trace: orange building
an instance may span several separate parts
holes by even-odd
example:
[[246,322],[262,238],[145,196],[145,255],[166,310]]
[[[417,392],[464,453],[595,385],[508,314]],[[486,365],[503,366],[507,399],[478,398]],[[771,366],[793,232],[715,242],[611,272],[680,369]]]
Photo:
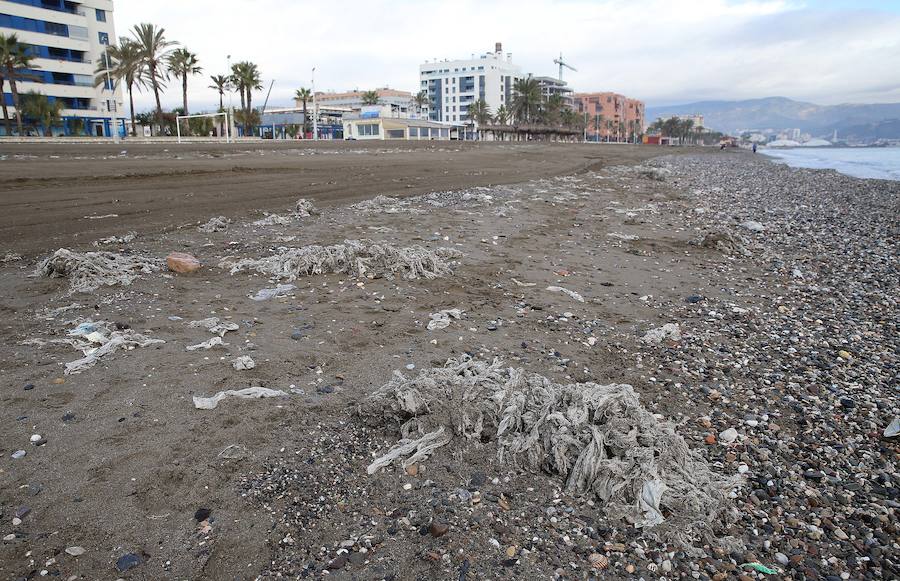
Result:
[[644,102],[611,92],[598,92],[596,93],[579,93],[573,94],[576,110],[583,115],[587,116],[588,125],[587,134],[589,139],[606,141],[637,142],[644,129],[645,121]]

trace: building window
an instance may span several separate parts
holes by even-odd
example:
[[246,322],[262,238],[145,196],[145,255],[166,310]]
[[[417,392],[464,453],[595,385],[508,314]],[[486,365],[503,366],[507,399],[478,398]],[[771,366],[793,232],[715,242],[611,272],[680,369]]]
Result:
[[401,139],[405,138],[405,131],[402,129],[388,129],[387,132],[387,137],[390,139]]
[[99,9],[95,9],[96,19],[99,22],[106,22],[107,20],[106,18],[106,14],[105,10]]
[[100,44],[104,45],[108,45],[109,43],[109,36],[107,32],[99,32],[98,35]]

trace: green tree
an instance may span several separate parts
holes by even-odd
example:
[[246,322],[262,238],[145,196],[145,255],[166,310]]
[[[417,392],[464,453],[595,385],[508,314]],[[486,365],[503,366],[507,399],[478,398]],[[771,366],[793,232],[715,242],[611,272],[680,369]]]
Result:
[[564,100],[562,96],[558,94],[552,94],[545,102],[542,109],[542,118],[544,123],[553,126],[559,125],[562,121],[562,114],[564,110]]
[[23,96],[21,103],[22,117],[28,118],[37,122],[43,129],[44,136],[51,137],[53,126],[61,121],[61,112],[64,106],[60,99],[55,99],[51,102],[47,96],[33,91],[30,91]]
[[212,83],[208,88],[216,90],[219,96],[219,110],[220,112],[224,111],[224,94],[231,89],[231,80],[229,76],[221,75],[211,75],[210,78]]
[[308,101],[312,99],[312,93],[310,89],[303,87],[295,91],[295,100],[302,102],[303,120],[303,138],[306,138],[307,133],[310,131],[307,111],[308,109]]
[[253,126],[259,124],[259,115],[252,115],[252,91],[262,89],[262,81],[258,66],[254,63],[247,61],[232,64],[232,83],[237,87],[241,97],[242,109],[242,113],[240,117],[244,130],[245,135],[249,134]]
[[374,90],[366,91],[362,94],[362,105],[376,105],[380,103],[380,97],[375,89]]
[[[32,62],[34,57],[28,53],[26,45],[18,41],[17,34],[6,35],[0,34],[0,69],[5,80],[9,82],[14,108],[15,106],[17,113],[16,119],[19,136],[23,133],[22,117],[19,100],[19,95],[16,80],[21,78],[20,71],[24,69],[30,69],[38,67]],[[8,136],[12,133],[6,104],[4,97],[3,104],[4,119]]]
[[114,45],[109,46],[98,63],[95,72],[95,86],[105,85],[108,71],[110,79],[117,79],[124,82],[128,93],[130,111],[132,136],[136,135],[135,113],[133,95],[133,90],[145,86],[144,71],[141,55],[141,50],[135,41],[127,38],[122,38],[118,46]]
[[427,91],[423,90],[415,94],[414,100],[419,114],[426,110],[427,107],[430,107],[430,100],[428,96]]
[[501,105],[497,110],[496,114],[494,118],[495,122],[500,125],[505,125],[509,122],[510,118],[510,114],[508,110],[505,105]]
[[165,35],[165,29],[149,23],[135,24],[131,31],[135,41],[140,48],[140,61],[146,72],[145,79],[153,90],[156,106],[156,118],[157,126],[161,125],[163,115],[160,98],[160,89],[164,87],[168,78],[166,72],[166,62],[173,46],[178,43],[166,40]]
[[516,80],[513,86],[513,96],[510,105],[510,109],[511,113],[516,120],[520,122],[529,123],[535,120],[539,111],[541,103],[541,89],[538,81],[532,77]]
[[202,68],[198,64],[197,55],[184,48],[179,48],[172,51],[168,56],[166,60],[168,72],[169,72],[182,81],[183,103],[184,115],[189,115],[188,100],[188,77],[202,73]]
[[490,109],[487,103],[484,99],[478,99],[470,104],[467,113],[469,119],[478,125],[477,129],[479,138],[483,138],[483,133],[482,126],[490,124],[492,117]]

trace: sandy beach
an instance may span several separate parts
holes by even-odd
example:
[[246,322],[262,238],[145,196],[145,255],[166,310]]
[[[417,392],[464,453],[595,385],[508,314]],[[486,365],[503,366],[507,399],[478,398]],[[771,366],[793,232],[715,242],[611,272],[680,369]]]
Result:
[[[79,579],[412,579],[763,578],[755,563],[784,579],[886,579],[897,577],[898,438],[884,435],[898,414],[898,230],[900,182],[855,179],[825,170],[792,169],[743,152],[610,145],[424,143],[389,147],[337,143],[312,146],[111,147],[37,146],[2,152],[0,232],[3,385],[0,400],[0,577]],[[595,453],[609,455],[627,479],[664,483],[657,512],[643,490],[618,491],[631,507],[621,515],[606,501],[596,473],[586,489],[567,481],[566,462],[591,445],[585,421],[612,430],[598,414],[580,418],[572,402],[585,392],[614,394],[642,438],[607,432]],[[108,264],[139,264],[124,283],[77,293],[78,271],[44,268],[55,277],[34,274],[61,247],[79,255],[104,252]],[[555,395],[558,415],[537,423],[525,412],[504,434],[495,423],[510,407],[489,406],[527,384]],[[445,426],[448,442],[410,463],[411,450],[375,470],[366,469],[398,445]],[[469,400],[455,390],[483,373],[495,399],[483,401],[484,424],[466,433]],[[170,273],[163,261],[171,251],[190,253],[204,265],[194,274]],[[194,398],[259,387],[274,397],[226,397],[207,410]],[[672,497],[700,498],[693,485],[708,477],[709,502],[673,504]],[[520,439],[540,432],[543,453],[531,457]],[[410,386],[429,404],[408,413]],[[668,460],[666,441],[685,454]],[[119,350],[106,347],[113,336],[124,340]]]

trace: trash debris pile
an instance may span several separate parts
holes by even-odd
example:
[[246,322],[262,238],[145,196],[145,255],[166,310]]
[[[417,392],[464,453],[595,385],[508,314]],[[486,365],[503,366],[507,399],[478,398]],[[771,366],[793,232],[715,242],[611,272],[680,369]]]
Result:
[[403,212],[407,212],[416,213],[413,209],[409,208],[409,202],[405,200],[401,200],[397,198],[383,195],[378,195],[371,199],[362,201],[348,207],[349,209],[361,214],[374,214],[378,213],[389,214],[395,214]]
[[103,238],[93,242],[93,245],[98,247],[102,245],[119,244],[124,244],[132,242],[138,235],[134,232],[130,232],[122,236],[112,236],[105,238]]
[[137,255],[102,251],[81,253],[62,248],[55,252],[38,266],[35,272],[35,276],[54,278],[68,278],[70,282],[70,293],[95,291],[102,286],[129,285],[142,274],[147,274],[161,270],[162,261]]
[[223,337],[226,332],[239,330],[238,324],[232,322],[222,321],[217,317],[210,317],[205,319],[190,322],[188,327],[195,328],[205,328],[211,333]]
[[312,202],[304,198],[301,198],[297,200],[295,207],[295,215],[302,218],[310,217],[319,213],[316,207],[312,203]]
[[202,225],[198,226],[197,231],[205,233],[211,233],[226,230],[231,222],[232,221],[224,216],[217,216],[219,217],[214,217]]
[[466,357],[448,360],[445,366],[423,370],[417,377],[408,378],[396,370],[394,378],[359,405],[358,413],[364,420],[396,423],[400,427],[401,441],[367,467],[370,474],[399,460],[404,468],[421,461],[454,440],[476,447],[486,440],[496,444],[499,463],[548,472],[564,478],[567,492],[594,494],[610,519],[624,519],[670,542],[688,546],[695,535],[710,533],[716,523],[732,514],[728,497],[740,480],[717,475],[671,426],[645,409],[630,384],[601,385],[593,383],[559,384],[537,374],[506,367],[497,359],[490,363]]
[[656,167],[645,165],[640,165],[636,167],[637,174],[641,177],[655,181],[663,182],[673,173],[669,169],[661,167]]
[[752,253],[749,248],[750,241],[738,234],[722,231],[714,231],[706,234],[700,239],[699,246],[716,250],[727,256],[745,256],[750,257]]
[[229,390],[221,391],[210,397],[193,396],[193,403],[196,409],[207,410],[211,410],[216,408],[221,400],[228,398],[250,399],[254,399],[278,397],[285,397],[289,395],[281,390],[276,390],[263,387],[251,387],[238,390]]
[[291,217],[282,216],[277,214],[266,214],[264,218],[252,222],[252,225],[257,226],[291,225]]
[[144,347],[155,344],[162,344],[166,341],[147,337],[130,329],[119,329],[113,324],[100,321],[82,323],[68,333],[69,337],[68,342],[74,347],[82,351],[85,357],[66,364],[65,369],[65,375],[77,374],[96,365],[100,359],[108,356],[119,350],[131,350],[138,347]]
[[640,340],[646,344],[656,345],[661,344],[664,340],[679,341],[682,337],[680,326],[676,323],[666,323],[660,327],[651,329],[646,332]]
[[451,309],[445,309],[429,315],[430,320],[427,324],[427,329],[430,330],[442,329],[447,328],[450,324],[452,319],[458,319],[461,317],[463,310],[456,308]]
[[260,259],[222,260],[220,267],[230,269],[231,274],[247,271],[253,271],[280,279],[291,280],[304,276],[331,273],[338,273],[361,277],[376,277],[388,275],[401,275],[407,279],[427,278],[431,279],[448,275],[452,272],[448,261],[461,256],[460,251],[445,247],[430,250],[419,245],[399,247],[389,243],[377,243],[367,239],[357,240],[346,240],[341,244],[327,246],[313,245],[297,248],[290,248],[279,254]]

